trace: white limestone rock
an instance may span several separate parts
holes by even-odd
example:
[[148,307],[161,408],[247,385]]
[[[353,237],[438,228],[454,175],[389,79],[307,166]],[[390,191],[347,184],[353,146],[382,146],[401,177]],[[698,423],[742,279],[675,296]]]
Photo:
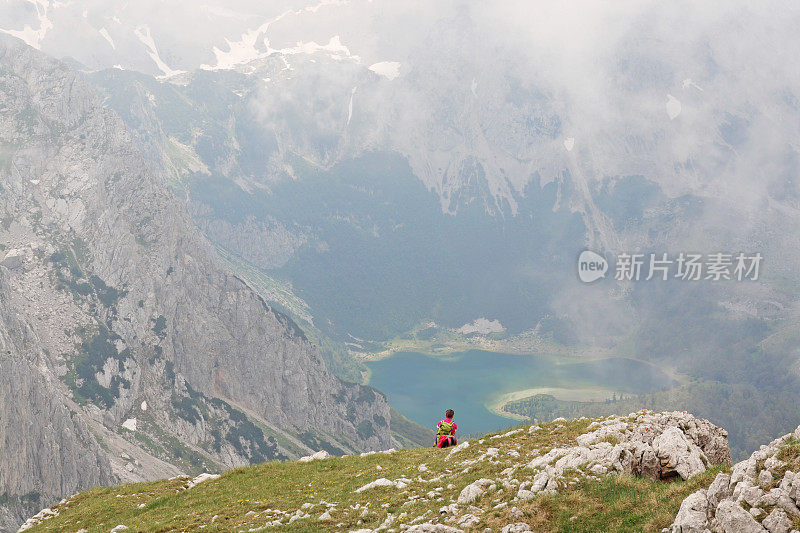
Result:
[[468,485],[461,491],[457,500],[459,504],[470,504],[483,495],[486,490],[486,488],[494,484],[493,480],[485,478],[482,478]]

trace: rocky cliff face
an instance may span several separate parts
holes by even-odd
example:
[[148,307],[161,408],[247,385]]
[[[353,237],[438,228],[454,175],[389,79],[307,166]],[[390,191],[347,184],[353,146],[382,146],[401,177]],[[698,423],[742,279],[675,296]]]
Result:
[[729,533],[752,532],[788,533],[797,530],[800,525],[800,471],[800,427],[793,432],[762,446],[747,459],[734,465],[730,473],[719,473],[711,485],[694,493],[684,500],[674,522],[664,533],[683,533],[700,532]]
[[241,281],[223,271],[184,211],[143,160],[120,119],[102,105],[87,84],[70,69],[11,38],[0,38],[0,379],[0,494],[6,503],[0,529],[13,526],[30,507],[40,507],[80,489],[117,480],[145,479],[181,471],[219,468],[325,448],[333,452],[386,448],[391,444],[388,407],[383,397],[370,389],[343,383],[326,371],[315,349],[291,320],[270,308]]
[[0,267],[0,465],[0,495],[4,496],[0,511],[0,530],[18,524],[44,503],[93,485],[113,482],[110,463],[92,435],[86,422],[74,412],[73,404],[61,397],[57,385],[48,374],[40,370],[45,361],[37,357],[30,360],[20,357],[27,346],[35,345],[39,340],[35,331],[16,318],[16,314],[7,305],[8,285],[4,269]]

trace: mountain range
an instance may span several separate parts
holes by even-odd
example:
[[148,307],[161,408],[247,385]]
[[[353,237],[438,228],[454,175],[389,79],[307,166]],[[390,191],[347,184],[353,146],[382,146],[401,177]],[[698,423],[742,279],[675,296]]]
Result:
[[343,381],[326,370],[318,351],[290,318],[274,309],[240,279],[222,268],[211,245],[199,234],[185,210],[145,162],[119,117],[102,106],[92,89],[75,71],[10,37],[2,37],[2,115],[1,243],[0,384],[0,486],[3,497],[3,527],[11,527],[40,506],[91,485],[150,478],[181,472],[228,468],[256,461],[295,456],[319,447],[338,453],[389,447],[393,442],[389,425],[391,414],[383,396],[369,388]]
[[[566,8],[555,2],[502,4],[343,1],[303,2],[64,2],[13,0],[1,6],[0,113],[0,439],[0,500],[6,529],[58,499],[93,485],[220,470],[267,459],[293,458],[323,448],[336,455],[425,442],[425,432],[389,407],[383,395],[368,386],[368,361],[408,347],[441,354],[466,346],[499,346],[510,351],[640,359],[675,377],[675,387],[600,402],[533,396],[506,405],[507,412],[531,418],[611,414],[642,409],[690,411],[728,429],[734,460],[800,424],[800,333],[798,329],[800,197],[798,169],[800,80],[788,66],[798,38],[796,9],[779,3],[620,3],[603,9],[587,1]],[[759,253],[765,258],[758,279],[741,281],[626,281],[613,276],[586,285],[576,276],[577,258],[587,248],[611,259],[624,254]]]

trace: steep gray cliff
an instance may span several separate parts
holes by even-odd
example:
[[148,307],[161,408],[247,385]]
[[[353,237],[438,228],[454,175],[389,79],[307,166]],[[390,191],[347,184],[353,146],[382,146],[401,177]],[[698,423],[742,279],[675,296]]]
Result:
[[159,477],[181,471],[212,470],[324,448],[338,453],[390,447],[389,410],[384,398],[371,389],[342,382],[330,374],[301,330],[287,317],[271,309],[240,280],[223,271],[182,207],[163,186],[164,180],[148,168],[120,119],[100,102],[87,84],[70,69],[10,37],[0,38],[0,349],[0,530],[17,525],[24,514],[71,493],[98,484]]
[[86,423],[61,398],[56,386],[36,367],[43,361],[27,360],[21,356],[38,342],[36,333],[15,318],[15,314],[6,304],[9,287],[2,268],[0,268],[0,466],[0,530],[16,525],[47,503],[92,485],[109,483],[113,481],[110,464],[92,436]]

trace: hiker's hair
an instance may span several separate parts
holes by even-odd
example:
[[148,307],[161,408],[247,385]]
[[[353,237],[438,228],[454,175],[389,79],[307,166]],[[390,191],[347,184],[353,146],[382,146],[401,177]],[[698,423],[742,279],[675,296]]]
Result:
[[448,409],[445,414],[446,418],[453,418],[454,414],[454,412],[452,409]]

